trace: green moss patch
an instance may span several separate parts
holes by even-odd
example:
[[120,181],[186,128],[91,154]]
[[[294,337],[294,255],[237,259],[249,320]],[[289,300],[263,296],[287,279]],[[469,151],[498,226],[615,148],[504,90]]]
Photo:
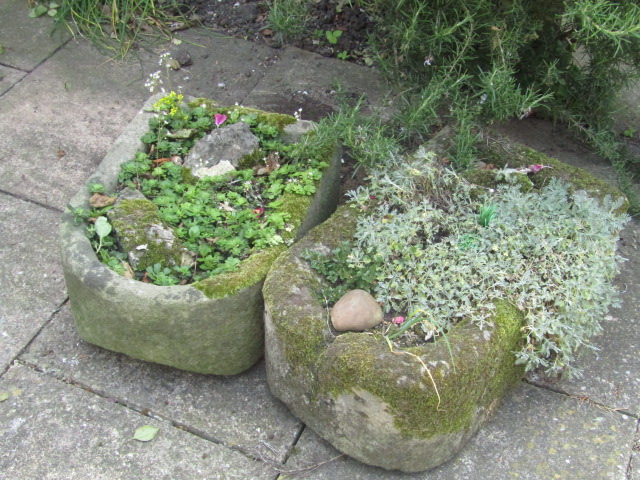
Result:
[[[623,193],[617,188],[579,168],[568,165],[558,160],[523,145],[503,142],[493,142],[488,144],[481,144],[477,145],[486,163],[494,165],[495,169],[501,169],[506,167],[514,169],[526,168],[532,165],[541,164],[549,167],[530,175],[517,175],[527,184],[531,183],[537,190],[549,182],[551,178],[558,178],[573,185],[573,190],[584,190],[591,196],[601,199],[608,195],[614,198],[624,198],[624,204],[615,212],[620,214],[628,211],[629,203]],[[495,178],[495,170],[471,170],[464,175],[470,182],[493,188],[500,182]]]

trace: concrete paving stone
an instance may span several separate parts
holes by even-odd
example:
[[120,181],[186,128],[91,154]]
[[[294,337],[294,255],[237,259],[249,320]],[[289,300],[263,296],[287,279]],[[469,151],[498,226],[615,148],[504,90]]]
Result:
[[118,400],[140,411],[147,410],[230,446],[236,447],[255,455],[261,454],[275,461],[282,461],[302,425],[288,411],[285,406],[270,394],[266,381],[266,374],[262,362],[243,374],[228,377],[196,374],[137,360],[99,348],[81,340],[77,335],[69,307],[65,306],[19,359],[45,371],[81,384]]
[[640,81],[637,81],[621,91],[617,101],[617,110],[613,116],[616,131],[622,133],[630,129],[634,130],[632,135],[636,139],[640,139]]
[[[14,366],[0,380],[0,391],[6,399],[0,405],[0,479],[40,480],[47,479],[166,479],[273,480],[276,474],[269,467],[221,445],[204,440],[173,426],[168,422],[149,418],[111,401],[22,366]],[[136,429],[144,425],[151,425],[160,429],[153,440],[146,442],[132,440]]]
[[404,474],[367,466],[344,456],[308,429],[304,431],[283,471],[292,473],[282,475],[279,480],[298,478],[301,468],[319,466],[303,477],[308,480],[342,479],[359,480],[456,480],[479,479],[518,479],[525,480],[624,479],[631,453],[636,424],[635,419],[618,413],[599,409],[587,403],[582,403],[569,397],[522,383],[497,410],[494,417],[467,445],[458,456],[440,467],[429,471],[413,474]]
[[232,105],[243,100],[265,74],[271,58],[278,52],[266,46],[251,44],[239,39],[228,37],[206,29],[200,28],[180,32],[179,36],[182,41],[180,45],[164,46],[174,59],[180,51],[187,52],[191,58],[191,64],[176,71],[170,72],[170,88],[166,81],[163,87],[176,89],[181,86],[184,93],[193,96],[210,98],[222,104]]
[[25,72],[12,68],[0,65],[0,97],[6,92],[14,85],[22,79],[26,74]]
[[340,60],[322,57],[316,54],[294,48],[285,48],[276,52],[271,61],[271,66],[256,87],[243,102],[246,106],[253,106],[291,115],[302,107],[302,119],[317,121],[336,110],[338,103],[338,88],[346,91],[351,98],[356,99],[365,94],[369,105],[385,113],[391,100],[388,94],[388,89],[380,73],[372,69],[363,68]]
[[5,53],[0,56],[0,64],[25,71],[31,71],[63,44],[70,38],[70,32],[65,28],[54,29],[54,22],[52,18],[46,15],[38,18],[29,18],[29,9],[27,0],[1,0],[0,5],[0,43],[5,47]]
[[85,41],[72,41],[56,52],[54,56],[30,74],[0,99],[0,149],[3,153],[3,160],[0,166],[0,189],[20,195],[63,210],[69,198],[95,169],[111,144],[142,105],[150,93],[143,86],[143,72],[139,64],[131,60],[117,64],[100,54]]
[[0,368],[0,372],[4,370],[64,301],[67,296],[59,258],[58,238],[56,233],[59,213],[5,194],[0,192]]

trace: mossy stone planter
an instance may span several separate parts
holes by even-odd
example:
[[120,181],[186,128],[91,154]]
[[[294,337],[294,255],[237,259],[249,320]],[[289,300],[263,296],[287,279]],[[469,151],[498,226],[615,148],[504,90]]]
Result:
[[[187,286],[155,286],[120,276],[101,263],[96,256],[82,226],[75,224],[72,214],[67,210],[61,220],[62,262],[73,315],[80,337],[90,343],[140,359],[199,373],[224,375],[237,374],[251,367],[264,353],[262,285],[271,263],[286,247],[273,247],[251,256],[242,263],[239,271],[221,275]],[[298,237],[329,216],[335,208],[338,196],[340,153],[337,149],[314,197],[292,196],[285,199],[295,233]],[[108,153],[89,183],[103,183],[108,191],[114,192],[121,162],[132,159],[137,151],[143,151],[144,147],[139,139],[147,131],[150,115],[147,111],[157,98],[152,98],[130,124]],[[71,207],[87,207],[87,189],[83,186],[70,202]]]
[[318,296],[320,281],[300,255],[306,249],[326,251],[351,238],[357,218],[354,208],[340,207],[328,221],[314,229],[274,263],[264,285],[267,376],[272,393],[286,404],[296,416],[339,450],[367,464],[410,472],[425,470],[439,465],[454,456],[488,418],[507,391],[523,377],[523,370],[514,364],[513,351],[518,348],[523,315],[514,307],[498,303],[493,327],[482,330],[473,325],[460,325],[447,335],[451,353],[445,341],[409,349],[410,354],[392,352],[382,338],[367,333],[348,333],[333,337],[329,327],[328,311]]
[[[483,330],[470,323],[460,323],[447,332],[446,340],[393,352],[382,336],[371,332],[334,335],[327,307],[321,296],[322,287],[319,276],[301,256],[306,249],[326,254],[354,236],[358,211],[344,205],[326,222],[312,230],[273,264],[264,285],[267,378],[272,393],[286,404],[296,416],[340,451],[364,463],[388,469],[415,472],[433,468],[452,458],[489,418],[510,388],[523,378],[524,368],[515,364],[514,351],[520,351],[524,313],[508,302],[496,301],[494,314]],[[518,168],[540,163],[551,167],[530,179],[524,175],[526,189],[538,187],[554,176],[575,182],[575,186],[598,198],[608,195],[622,197],[619,191],[585,172],[518,145],[513,145],[507,150],[492,146],[484,151],[496,166],[504,167],[507,163]],[[495,172],[478,170],[467,172],[467,178],[491,188]],[[627,208],[622,204],[620,214]]]

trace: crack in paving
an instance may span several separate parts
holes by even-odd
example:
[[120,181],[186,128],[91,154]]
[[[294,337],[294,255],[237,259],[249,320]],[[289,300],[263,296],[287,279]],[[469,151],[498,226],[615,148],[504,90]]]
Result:
[[25,75],[7,88],[7,90],[1,94],[0,93],[0,98],[6,96],[14,87],[22,82],[26,79],[33,73],[42,65],[68,44],[75,37],[71,37],[62,43],[45,58],[39,62],[31,69],[22,69],[18,67],[4,63],[0,62],[0,66],[1,66],[25,73]]
[[640,419],[636,424],[636,431],[634,437],[634,441],[632,445],[630,454],[629,459],[626,470],[626,476],[625,480],[633,480],[633,475],[634,463],[635,459],[640,453]]
[[550,385],[540,384],[523,378],[523,382],[524,382],[534,387],[553,392],[575,400],[578,402],[586,403],[602,410],[620,414],[636,419],[640,419],[640,416],[636,413],[632,412],[625,407],[611,407],[601,402],[594,400],[587,395],[578,395],[572,394],[560,388],[554,387]]
[[0,190],[0,194],[3,194],[25,202],[30,203],[35,205],[60,214],[64,213],[64,211],[56,207],[49,205],[19,194],[1,189]]
[[[111,396],[105,391],[93,388],[69,377],[31,362],[27,362],[18,358],[13,361],[36,372],[47,376],[70,386],[77,388],[94,395],[107,401],[125,408],[142,416],[154,419],[168,424],[172,427],[199,438],[205,441],[228,449],[236,452],[252,460],[261,462],[273,467],[271,463],[249,449],[229,444],[210,435],[198,429],[164,415],[155,412],[145,407]],[[294,440],[294,445],[299,437],[298,434]]]
[[30,340],[21,348],[0,374],[0,378],[6,374],[13,364],[18,363],[23,363],[19,359],[28,349],[31,345],[46,327],[52,322],[55,317],[70,300],[67,296],[60,305],[56,308],[54,310],[49,317],[34,334]]

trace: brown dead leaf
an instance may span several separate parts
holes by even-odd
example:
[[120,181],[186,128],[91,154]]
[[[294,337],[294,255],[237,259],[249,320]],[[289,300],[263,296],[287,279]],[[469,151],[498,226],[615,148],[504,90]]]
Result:
[[118,197],[111,197],[99,193],[95,193],[90,197],[89,202],[90,205],[95,208],[102,208],[113,205]]
[[64,157],[66,153],[63,149],[59,148],[57,152],[58,159],[60,159]]
[[281,167],[279,153],[277,152],[271,152],[268,156],[265,161],[266,166],[258,166],[254,168],[256,175],[260,176],[267,175]]
[[272,29],[268,28],[266,28],[262,30],[262,35],[266,37],[270,37],[274,34],[273,33]]
[[134,271],[128,262],[123,261],[122,260],[121,265],[125,270],[125,274],[124,272],[123,276],[130,279],[133,279],[135,275]]

